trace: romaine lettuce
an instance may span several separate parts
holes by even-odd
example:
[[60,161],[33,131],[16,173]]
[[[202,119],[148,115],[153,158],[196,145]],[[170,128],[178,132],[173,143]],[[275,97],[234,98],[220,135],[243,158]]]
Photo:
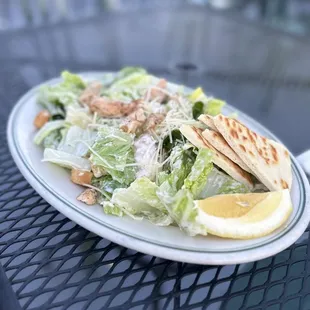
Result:
[[220,113],[221,113],[223,107],[226,103],[222,100],[206,96],[201,88],[200,87],[196,89],[188,96],[188,99],[193,105],[192,111],[194,119],[196,119],[202,114],[208,114],[214,116]]
[[135,180],[136,167],[134,160],[133,137],[129,134],[123,132],[117,128],[103,126],[99,129],[96,141],[90,148],[91,155],[90,160],[93,165],[102,166],[112,177],[112,178],[120,183],[128,185]]
[[[112,204],[118,208],[123,212],[129,216],[135,219],[141,219],[145,218],[157,225],[164,226],[170,225],[172,223],[172,219],[170,218],[166,209],[158,197],[156,193],[158,189],[157,185],[149,180],[148,178],[143,177],[135,180],[128,188],[124,189],[116,189],[113,194],[111,201]],[[110,204],[109,210],[113,209]]]
[[51,132],[44,138],[43,143],[42,143],[44,148],[48,148],[57,149],[58,146],[60,142],[62,137],[61,134],[61,130],[59,129]]
[[86,129],[90,123],[91,124],[93,121],[93,115],[91,115],[87,107],[83,106],[85,107],[68,106],[66,111],[66,115],[65,120],[69,124],[78,126],[84,129]]
[[177,192],[183,185],[186,178],[190,172],[195,161],[196,154],[194,153],[192,149],[184,149],[180,146],[175,146],[172,150],[170,157],[170,174],[167,178],[166,182],[170,182],[169,183],[172,189],[172,191]]
[[[78,97],[81,93],[84,88],[85,88],[85,84],[83,80],[77,75],[71,73],[65,70],[62,74],[63,81],[57,85],[51,86],[42,86],[39,91],[38,100],[39,103],[49,110],[52,115],[54,115],[60,111],[62,106],[67,106],[73,104],[79,107]],[[57,110],[54,109],[57,107]]]
[[223,101],[219,99],[212,98],[210,99],[209,99],[205,105],[204,113],[207,114],[214,116],[221,113],[223,107],[226,103]]
[[111,202],[109,201],[102,201],[102,203],[101,203],[103,207],[104,212],[109,215],[112,215],[120,217],[124,216],[125,213],[118,207]]
[[216,195],[222,194],[245,193],[249,192],[248,188],[228,175],[220,171],[213,165],[212,160],[213,152],[209,150],[205,149],[200,149],[190,173],[184,182],[184,188],[189,190],[192,194],[195,199],[204,199]]
[[212,151],[207,149],[200,149],[196,158],[195,162],[192,167],[191,171],[187,177],[184,182],[184,188],[188,189],[192,194],[195,200],[201,193],[205,186],[210,172],[212,171],[213,167],[212,159],[213,155]]
[[89,160],[81,157],[57,150],[48,148],[47,147],[44,151],[43,158],[42,162],[43,161],[45,161],[53,163],[66,168],[73,169],[83,170],[86,171],[90,171],[91,168]]
[[223,194],[246,193],[250,192],[246,186],[235,180],[233,178],[214,167],[210,173],[209,173],[202,191],[198,194],[197,199],[202,199],[213,196]]
[[102,194],[103,194],[106,199],[111,199],[112,196],[115,189],[120,188],[124,188],[124,185],[115,180],[109,175],[105,175],[99,178],[92,178],[92,185],[98,188]]
[[50,121],[44,124],[44,126],[40,128],[40,129],[36,134],[34,138],[34,142],[36,145],[40,145],[46,137],[52,133],[52,132],[60,129],[64,127],[65,127],[65,122],[62,120],[57,120],[55,121]]
[[95,132],[75,126],[71,126],[63,137],[60,143],[59,144],[57,149],[64,152],[78,156],[83,157],[88,153],[89,148],[88,146],[93,144],[96,134]]
[[61,74],[63,81],[61,84],[61,86],[68,88],[74,89],[74,88],[83,90],[86,86],[85,82],[83,81],[81,77],[75,74],[73,74],[68,71],[63,71]]
[[119,90],[123,90],[127,88],[130,88],[150,84],[151,80],[151,76],[147,74],[144,72],[135,72],[131,74],[124,77],[125,78],[120,79],[113,83],[110,89],[112,91]]
[[161,188],[156,192],[161,201],[164,205],[170,216],[177,225],[184,231],[191,236],[194,236],[198,234],[203,235],[207,235],[207,232],[204,226],[196,222],[196,218],[198,214],[197,207],[195,204],[194,199],[190,191],[186,189],[182,189],[178,191],[175,195],[171,196],[165,192],[163,187],[159,187]]

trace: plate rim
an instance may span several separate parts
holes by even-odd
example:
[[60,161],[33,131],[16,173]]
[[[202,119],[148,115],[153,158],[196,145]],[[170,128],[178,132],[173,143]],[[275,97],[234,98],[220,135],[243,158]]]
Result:
[[[292,227],[282,236],[276,235],[273,240],[268,242],[268,238],[262,245],[257,244],[252,248],[240,249],[236,251],[212,251],[206,250],[202,252],[196,250],[175,248],[167,245],[152,243],[150,244],[148,240],[144,240],[109,227],[99,222],[71,207],[66,207],[67,204],[73,205],[64,197],[58,198],[53,190],[45,186],[39,178],[39,174],[33,171],[23,159],[19,151],[14,138],[14,122],[18,114],[18,108],[33,96],[39,87],[43,85],[59,82],[62,79],[58,77],[46,81],[28,90],[16,103],[10,114],[7,129],[7,140],[11,154],[17,166],[25,178],[36,191],[55,208],[61,213],[81,226],[105,238],[121,245],[147,254],[177,261],[192,263],[216,265],[232,264],[243,263],[257,260],[274,255],[285,249],[297,240],[304,232],[310,220],[309,197],[309,186],[308,181],[303,171],[294,156],[291,153],[292,162],[304,191],[300,190],[302,195],[304,193],[303,210],[295,215],[299,217]],[[275,140],[280,141],[275,135],[262,125],[247,115],[235,108],[228,105],[232,108],[251,124],[258,128],[262,129]],[[115,72],[97,71],[91,72],[78,72],[79,75],[92,78],[99,75]],[[260,249],[266,249],[264,252]]]

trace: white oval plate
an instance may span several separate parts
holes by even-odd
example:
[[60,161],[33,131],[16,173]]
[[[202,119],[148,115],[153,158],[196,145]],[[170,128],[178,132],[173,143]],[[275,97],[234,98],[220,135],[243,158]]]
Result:
[[[148,254],[172,260],[200,264],[218,265],[244,263],[261,259],[271,256],[285,249],[297,240],[305,230],[310,220],[309,197],[309,186],[305,175],[296,160],[292,155],[293,183],[291,194],[294,210],[286,225],[282,227],[272,234],[265,237],[253,240],[235,240],[218,238],[210,235],[205,237],[200,236],[192,237],[187,236],[176,227],[158,227],[145,220],[141,221],[135,221],[127,217],[120,218],[104,214],[100,206],[86,206],[75,199],[83,189],[70,181],[68,171],[55,165],[41,162],[43,154],[43,149],[34,145],[33,140],[35,129],[33,125],[33,119],[41,108],[36,102],[37,89],[42,85],[34,88],[24,95],[18,102],[11,113],[8,124],[7,133],[8,142],[11,153],[20,171],[31,185],[40,195],[60,212],[86,229],[123,246]],[[241,112],[237,111],[240,120],[262,135],[278,140],[273,134],[252,119]],[[90,80],[100,77],[103,73],[81,73],[83,77]],[[237,110],[228,105],[223,113],[230,113]],[[57,84],[61,79],[53,79],[44,84]]]

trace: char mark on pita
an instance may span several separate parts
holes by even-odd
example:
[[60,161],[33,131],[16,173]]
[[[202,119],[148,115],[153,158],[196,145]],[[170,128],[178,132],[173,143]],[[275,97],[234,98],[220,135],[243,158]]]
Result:
[[213,117],[209,115],[205,114],[203,114],[199,116],[198,119],[199,120],[206,125],[211,129],[214,131],[218,132],[218,130],[214,124]]
[[254,173],[251,170],[241,159],[230,146],[219,132],[212,131],[212,130],[207,129],[202,132],[203,137],[216,149],[227,157],[239,166],[244,170],[252,174]]
[[233,150],[238,154],[241,159],[251,170],[254,174],[269,190],[274,191],[291,188],[292,180],[291,164],[289,154],[286,148],[282,145],[272,140],[266,138],[254,132],[238,121],[226,117],[220,114],[214,117],[214,123],[216,127]]

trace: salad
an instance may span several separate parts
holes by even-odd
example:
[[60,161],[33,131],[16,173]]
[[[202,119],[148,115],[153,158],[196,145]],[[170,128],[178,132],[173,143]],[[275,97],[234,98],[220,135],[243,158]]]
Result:
[[[44,148],[43,161],[59,165],[71,172],[71,181],[85,188],[77,198],[88,205],[100,204],[104,213],[115,216],[128,216],[136,220],[145,219],[159,226],[177,225],[189,235],[206,235],[208,230],[197,218],[199,210],[195,201],[218,195],[243,194],[254,192],[266,192],[271,190],[256,171],[233,149],[219,142],[225,135],[214,126],[217,117],[222,116],[221,111],[226,102],[206,95],[200,87],[191,92],[184,86],[175,84],[151,75],[142,68],[127,67],[114,74],[103,74],[101,79],[90,81],[67,71],[62,72],[62,81],[55,85],[41,87],[36,100],[43,110],[35,117],[34,124],[38,130],[34,138],[34,143]],[[218,139],[213,139],[216,132]]]

